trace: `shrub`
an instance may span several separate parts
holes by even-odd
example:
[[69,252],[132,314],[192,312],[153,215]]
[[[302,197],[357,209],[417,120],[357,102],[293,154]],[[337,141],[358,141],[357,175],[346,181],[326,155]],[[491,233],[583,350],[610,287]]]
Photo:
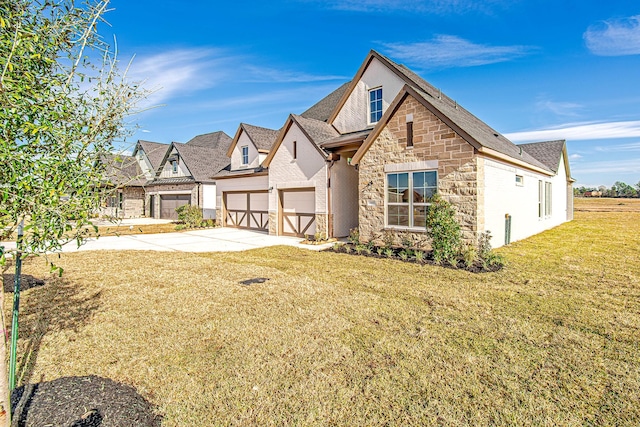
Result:
[[455,211],[451,204],[436,194],[431,199],[431,204],[427,210],[426,221],[427,233],[431,239],[431,243],[433,252],[433,258],[436,263],[440,264],[445,261],[452,265],[456,265],[456,258],[460,250],[461,240],[461,228],[455,217]]
[[490,231],[485,232],[480,234],[478,244],[478,257],[480,260],[484,269],[493,268],[502,268],[505,264],[505,260],[503,256],[494,252],[491,247],[490,240],[492,237]]
[[202,211],[199,207],[195,206],[187,205],[183,205],[175,209],[178,215],[178,221],[183,224],[184,224],[184,228],[196,228],[202,226],[203,222],[203,218]]
[[389,248],[385,248],[387,249],[384,249],[384,255],[389,258],[393,258],[394,257],[394,253],[393,249]]
[[419,250],[415,252],[415,258],[416,262],[421,263],[424,261],[424,257],[425,253],[423,251]]
[[359,230],[358,228],[355,228],[351,229],[348,237],[348,241],[354,245],[358,245],[360,242],[360,237]]
[[461,256],[466,268],[471,268],[474,264],[478,258],[478,251],[475,246],[468,244],[464,244],[461,251]]

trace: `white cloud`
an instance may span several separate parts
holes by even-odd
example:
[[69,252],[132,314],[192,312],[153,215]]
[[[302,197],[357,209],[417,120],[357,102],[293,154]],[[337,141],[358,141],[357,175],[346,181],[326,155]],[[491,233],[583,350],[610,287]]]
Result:
[[325,0],[321,1],[317,0],[310,0],[333,9],[348,11],[363,12],[389,12],[398,11],[403,12],[441,14],[453,13],[464,14],[462,13],[477,12],[490,14],[495,7],[510,4],[502,0],[486,0],[482,1],[472,0],[417,0],[413,1],[399,0]]
[[588,49],[595,55],[604,56],[614,56],[635,55],[640,54],[640,14],[623,19],[604,21],[587,29],[583,36]]
[[590,140],[640,137],[640,121],[622,121],[624,122],[588,123],[567,124],[547,129],[508,133],[504,135],[514,142],[524,142],[561,139],[576,140]]
[[541,100],[536,103],[536,109],[543,111],[549,111],[556,115],[560,116],[571,117],[576,117],[579,115],[577,111],[584,107],[580,104],[569,102],[559,102],[548,100]]
[[595,147],[595,150],[601,152],[631,152],[640,151],[640,142],[635,142],[633,143],[623,144],[619,144],[607,146],[599,146]]
[[640,173],[640,158],[634,159],[602,161],[582,163],[576,164],[572,169],[572,173],[581,174],[604,174],[602,173],[629,174]]
[[583,156],[579,154],[575,153],[569,156],[569,159],[574,160],[578,160],[582,158],[583,158]]
[[383,44],[389,56],[395,59],[426,68],[469,67],[509,61],[526,55],[534,51],[535,47],[518,45],[510,46],[494,46],[474,43],[453,35],[438,35],[429,41],[404,44],[400,43],[389,43]]
[[243,81],[260,83],[264,82],[287,83],[299,83],[325,81],[338,80],[348,80],[350,77],[335,75],[318,75],[301,72],[285,70],[250,65],[245,67],[248,72],[248,77]]
[[177,49],[150,56],[139,56],[133,63],[128,74],[129,80],[143,82],[143,87],[154,92],[149,96],[149,102],[159,103],[177,94],[188,93],[216,85],[228,72],[227,65],[229,58],[220,51],[212,49]]

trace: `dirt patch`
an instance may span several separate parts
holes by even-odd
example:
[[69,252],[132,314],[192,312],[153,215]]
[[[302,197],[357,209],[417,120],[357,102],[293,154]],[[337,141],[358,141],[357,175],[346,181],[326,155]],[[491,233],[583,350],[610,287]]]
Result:
[[160,427],[162,418],[154,413],[153,406],[137,393],[133,387],[105,378],[94,376],[83,377],[62,377],[52,381],[25,385],[14,390],[11,397],[12,412],[18,419],[17,426],[22,427],[50,426],[71,427],[116,427],[121,426]]

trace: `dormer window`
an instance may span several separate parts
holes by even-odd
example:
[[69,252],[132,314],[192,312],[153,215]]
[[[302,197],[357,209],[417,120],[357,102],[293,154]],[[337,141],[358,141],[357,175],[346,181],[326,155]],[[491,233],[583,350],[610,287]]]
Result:
[[242,165],[247,165],[249,162],[249,147],[247,146],[243,146],[241,147],[242,159]]
[[377,88],[369,90],[369,123],[373,124],[378,122],[382,116],[382,87]]
[[177,160],[173,160],[171,161],[172,173],[174,173],[174,174],[178,172],[178,162]]

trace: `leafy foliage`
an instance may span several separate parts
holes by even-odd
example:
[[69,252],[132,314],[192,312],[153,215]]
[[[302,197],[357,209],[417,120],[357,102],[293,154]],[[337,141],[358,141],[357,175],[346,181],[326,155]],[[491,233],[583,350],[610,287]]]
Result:
[[439,264],[445,262],[453,265],[457,264],[456,258],[460,251],[461,239],[461,228],[455,217],[455,211],[452,205],[437,194],[432,197],[426,217],[427,234],[430,236],[431,240],[434,261]]
[[11,235],[21,221],[25,221],[25,235],[21,251],[27,254],[59,249],[64,242],[75,239],[80,243],[85,235],[82,231],[91,221],[106,193],[104,157],[113,149],[113,141],[124,134],[123,120],[144,95],[135,84],[128,82],[118,70],[114,53],[97,34],[97,26],[107,6],[108,1],[88,2],[79,7],[70,0],[48,1],[0,0],[0,155],[0,226],[5,237]]
[[202,210],[198,206],[194,206],[188,204],[177,207],[176,211],[178,215],[178,221],[184,224],[184,228],[197,228],[203,226],[203,222],[204,223]]

